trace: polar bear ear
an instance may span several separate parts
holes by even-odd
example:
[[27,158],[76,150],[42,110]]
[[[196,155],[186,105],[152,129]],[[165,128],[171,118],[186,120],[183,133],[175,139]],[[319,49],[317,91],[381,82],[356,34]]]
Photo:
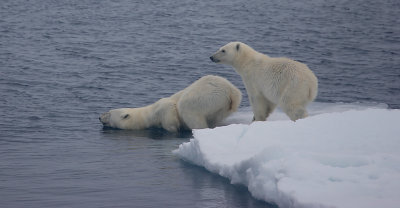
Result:
[[236,46],[236,50],[239,51],[240,46],[239,42]]

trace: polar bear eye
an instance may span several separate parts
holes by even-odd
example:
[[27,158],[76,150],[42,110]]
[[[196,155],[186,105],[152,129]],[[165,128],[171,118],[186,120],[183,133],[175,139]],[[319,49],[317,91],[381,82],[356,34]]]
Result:
[[225,50],[220,51],[223,53],[225,53]]
[[127,115],[123,116],[123,119],[125,119],[129,117],[129,114],[125,114]]

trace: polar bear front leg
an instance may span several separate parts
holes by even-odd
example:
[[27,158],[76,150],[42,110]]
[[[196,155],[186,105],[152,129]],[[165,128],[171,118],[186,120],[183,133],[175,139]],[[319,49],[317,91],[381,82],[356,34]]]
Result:
[[180,123],[178,118],[176,114],[172,114],[174,115],[169,115],[163,119],[162,123],[161,124],[163,128],[170,132],[176,132],[178,131],[180,127]]
[[254,114],[253,121],[265,121],[266,119],[274,109],[275,109],[276,105],[260,94],[256,95],[258,96],[253,96],[249,95],[250,97],[250,101],[252,108]]
[[176,132],[179,130],[180,126],[180,122],[178,116],[177,110],[176,109],[175,104],[173,104],[170,109],[166,111],[164,116],[162,120],[162,124],[161,124],[163,128],[170,132]]

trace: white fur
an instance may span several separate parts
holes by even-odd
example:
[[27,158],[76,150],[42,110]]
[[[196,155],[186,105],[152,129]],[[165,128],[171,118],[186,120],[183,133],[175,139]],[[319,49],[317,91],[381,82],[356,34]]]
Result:
[[250,101],[254,115],[254,120],[259,121],[264,121],[275,108],[277,105],[294,121],[303,118],[307,116],[306,105],[314,100],[317,95],[318,87],[318,80],[314,74],[305,64],[286,58],[273,58],[256,51],[244,43],[238,42],[231,42],[219,49],[214,55],[210,57],[212,61],[219,63],[227,64],[233,66],[236,72],[241,76],[246,88]]
[[104,126],[122,129],[144,129],[152,127],[164,128],[168,131],[175,132],[181,129],[197,129],[214,127],[233,112],[237,111],[241,100],[241,92],[227,80],[221,77],[209,75],[199,79],[183,90],[176,93],[170,97],[161,99],[153,104],[139,108],[127,108],[115,109],[101,115],[100,120]]

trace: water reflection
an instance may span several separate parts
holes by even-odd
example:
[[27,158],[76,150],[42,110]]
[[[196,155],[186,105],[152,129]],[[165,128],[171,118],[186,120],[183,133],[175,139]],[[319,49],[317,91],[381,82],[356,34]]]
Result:
[[191,180],[193,188],[201,200],[198,200],[198,207],[215,207],[216,204],[221,205],[221,207],[241,207],[254,208],[258,207],[269,208],[277,208],[277,205],[269,204],[263,201],[253,198],[248,190],[245,186],[231,184],[228,179],[222,177],[216,174],[211,173],[202,167],[196,166],[186,162],[180,160],[179,164],[182,171],[187,178]]
[[169,132],[163,129],[155,128],[148,129],[142,130],[123,130],[112,128],[107,127],[103,127],[102,132],[104,135],[111,134],[115,137],[115,136],[120,137],[129,137],[148,138],[157,140],[164,139],[173,139],[180,138],[185,139],[194,137],[193,136],[192,131],[191,131]]

